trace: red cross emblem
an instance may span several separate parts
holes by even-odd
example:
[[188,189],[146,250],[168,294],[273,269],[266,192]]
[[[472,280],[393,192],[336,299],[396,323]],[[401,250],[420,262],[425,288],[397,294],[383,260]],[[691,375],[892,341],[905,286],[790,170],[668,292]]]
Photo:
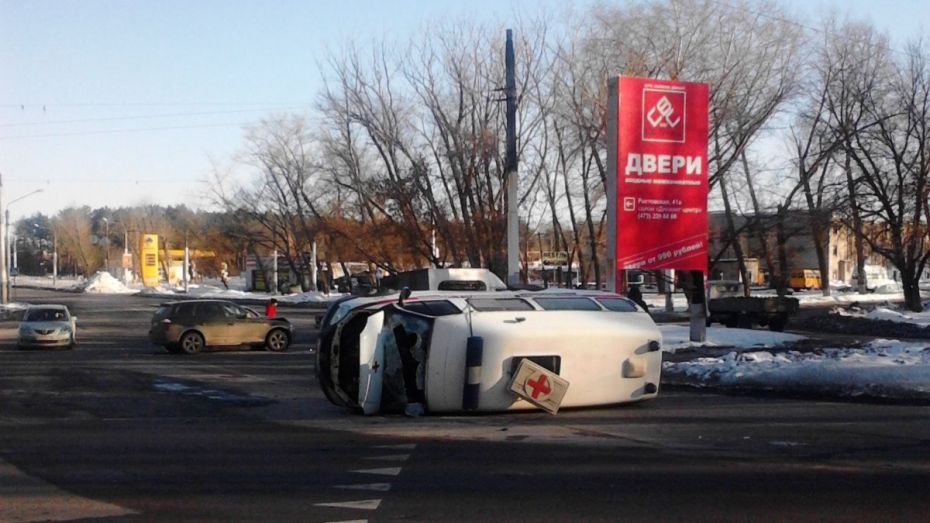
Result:
[[[541,396],[548,396],[552,391],[548,378],[545,374],[539,374],[539,378],[535,380],[531,378],[527,379],[525,390],[530,393],[532,398],[536,401]],[[529,389],[533,389],[531,393]]]

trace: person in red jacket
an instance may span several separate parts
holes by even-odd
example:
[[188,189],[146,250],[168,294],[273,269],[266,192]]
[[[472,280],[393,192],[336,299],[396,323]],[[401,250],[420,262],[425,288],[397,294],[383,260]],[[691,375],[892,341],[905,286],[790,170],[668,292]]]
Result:
[[273,298],[266,304],[265,313],[268,318],[275,318],[277,314],[277,300]]

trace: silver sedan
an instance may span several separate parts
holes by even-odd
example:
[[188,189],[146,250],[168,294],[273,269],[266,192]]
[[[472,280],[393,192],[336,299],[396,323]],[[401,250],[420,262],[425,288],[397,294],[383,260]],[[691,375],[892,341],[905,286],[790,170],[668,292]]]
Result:
[[72,349],[75,343],[76,317],[71,316],[67,307],[63,305],[33,305],[27,309],[20,324],[18,335],[18,348],[53,347]]

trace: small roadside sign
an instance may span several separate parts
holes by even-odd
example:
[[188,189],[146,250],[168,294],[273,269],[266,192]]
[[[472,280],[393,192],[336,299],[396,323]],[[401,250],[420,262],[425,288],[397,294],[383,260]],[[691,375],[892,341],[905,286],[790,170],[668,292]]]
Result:
[[556,374],[528,359],[523,358],[520,363],[510,385],[510,390],[522,398],[554,415],[558,410],[570,383]]
[[568,260],[568,251],[543,251],[541,256],[541,260],[543,265],[563,265],[567,264]]

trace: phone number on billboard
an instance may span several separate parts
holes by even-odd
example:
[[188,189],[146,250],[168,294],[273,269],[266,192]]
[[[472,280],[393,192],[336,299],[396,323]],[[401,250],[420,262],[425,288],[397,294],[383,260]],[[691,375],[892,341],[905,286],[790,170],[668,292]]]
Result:
[[673,220],[678,219],[678,213],[655,213],[641,212],[637,214],[637,219],[642,220]]

